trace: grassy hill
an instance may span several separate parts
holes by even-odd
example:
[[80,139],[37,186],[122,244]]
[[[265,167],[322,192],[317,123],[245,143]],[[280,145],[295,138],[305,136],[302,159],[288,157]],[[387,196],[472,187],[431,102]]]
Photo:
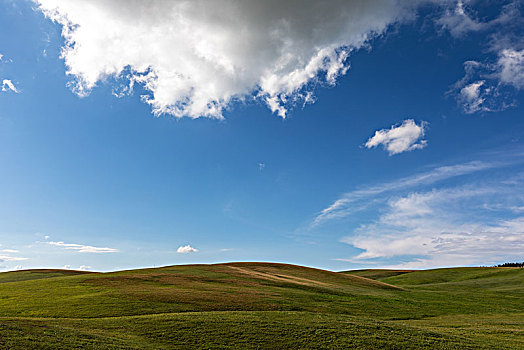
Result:
[[285,264],[257,263],[230,263],[211,265],[187,265],[106,273],[87,273],[57,270],[28,270],[0,274],[0,348],[104,348],[127,349],[185,348],[373,348],[512,349],[524,348],[524,268],[462,268],[415,271],[365,270],[339,273]]
[[376,269],[366,269],[364,270],[360,270],[344,271],[341,273],[356,275],[354,276],[359,276],[371,279],[378,280],[388,277],[399,275],[412,272],[415,270],[410,270]]
[[14,282],[37,279],[58,277],[79,275],[80,274],[88,274],[93,272],[80,271],[72,270],[48,269],[39,269],[35,270],[22,270],[0,273],[0,283]]

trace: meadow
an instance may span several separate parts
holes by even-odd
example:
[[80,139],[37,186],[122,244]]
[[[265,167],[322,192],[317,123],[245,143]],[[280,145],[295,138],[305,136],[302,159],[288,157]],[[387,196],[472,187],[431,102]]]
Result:
[[0,349],[163,349],[214,348],[303,349],[312,348],[335,349],[421,349],[524,349],[524,268],[505,267],[452,268],[415,271],[409,270],[368,270],[333,272],[292,265],[268,263],[230,263],[210,265],[185,265],[105,273],[94,273],[66,270],[29,270],[0,273]]

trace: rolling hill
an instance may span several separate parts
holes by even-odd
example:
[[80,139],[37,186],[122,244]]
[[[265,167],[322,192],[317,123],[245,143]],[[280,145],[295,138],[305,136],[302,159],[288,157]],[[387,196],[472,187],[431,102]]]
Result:
[[365,270],[338,273],[293,265],[268,263],[228,263],[211,265],[186,265],[105,273],[91,273],[63,270],[26,270],[0,274],[0,348],[108,348],[123,349],[190,348],[400,348],[460,348],[513,349],[524,348],[524,268],[460,268],[417,271]]

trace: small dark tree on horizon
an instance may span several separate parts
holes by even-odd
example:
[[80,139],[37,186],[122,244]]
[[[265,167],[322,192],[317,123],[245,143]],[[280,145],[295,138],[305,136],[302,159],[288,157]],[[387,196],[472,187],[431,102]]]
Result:
[[507,262],[505,263],[496,265],[495,267],[524,267],[524,262]]

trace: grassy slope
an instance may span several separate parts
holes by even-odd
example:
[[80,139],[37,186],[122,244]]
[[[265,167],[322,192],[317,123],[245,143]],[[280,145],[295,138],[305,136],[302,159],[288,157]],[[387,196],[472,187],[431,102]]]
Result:
[[[477,321],[470,320],[466,323],[455,324],[453,329],[439,329],[439,325],[416,325],[351,316],[300,312],[274,311],[257,312],[249,311],[182,313],[95,319],[0,319],[0,346],[11,349],[44,348],[111,348],[120,349],[205,348],[243,348],[294,349],[298,348],[369,349],[387,348],[394,349],[518,349],[520,345],[517,337],[507,338],[508,328],[501,328],[498,320],[489,320],[485,322],[487,330],[477,329]],[[515,318],[514,323],[522,326],[522,322]]]
[[58,277],[71,276],[85,274],[91,274],[92,272],[70,270],[48,269],[38,269],[36,270],[23,270],[0,273],[0,283],[16,282],[29,280],[33,280],[37,279]]
[[350,274],[367,278],[375,280],[379,280],[384,278],[403,274],[412,272],[415,270],[400,270],[378,269],[367,269],[365,270],[357,270],[343,271],[342,273],[346,274]]
[[[365,306],[389,300],[403,290],[385,283],[354,276],[283,264],[255,264],[235,263],[212,265],[189,265],[101,274],[93,274],[25,281],[3,284],[0,289],[0,316],[77,317],[101,317],[196,311],[234,311],[296,310],[317,312],[346,313],[348,309],[361,310],[360,314],[366,314]],[[390,307],[389,312],[393,315],[396,311]]]
[[[235,263],[212,265],[189,265],[101,274],[86,274],[16,281],[15,273],[9,273],[12,282],[0,283],[0,348],[59,347],[123,348],[218,347],[246,347],[250,345],[271,348],[329,347],[334,348],[375,348],[389,345],[395,348],[523,348],[524,269],[500,268],[469,268],[417,271],[395,274],[385,272],[359,274],[379,279],[373,280],[345,273],[336,273],[290,265],[258,263]],[[6,274],[0,274],[1,282]]]

